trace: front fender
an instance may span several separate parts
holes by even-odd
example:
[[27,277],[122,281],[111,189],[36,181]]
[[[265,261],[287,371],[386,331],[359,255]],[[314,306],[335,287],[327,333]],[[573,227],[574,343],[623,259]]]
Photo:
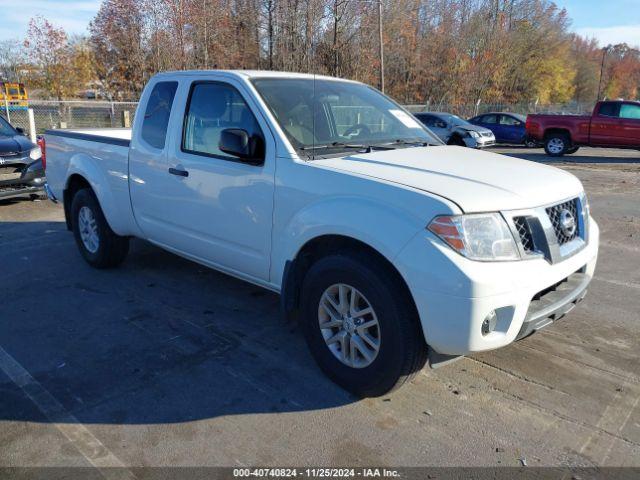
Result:
[[407,210],[372,199],[353,196],[342,196],[321,199],[302,208],[284,224],[273,226],[278,230],[274,237],[281,240],[274,242],[271,277],[274,284],[281,285],[285,263],[295,259],[299,251],[311,240],[326,235],[340,235],[358,240],[370,246],[392,262],[395,257],[418,231],[426,226],[426,218],[418,218],[410,214]]

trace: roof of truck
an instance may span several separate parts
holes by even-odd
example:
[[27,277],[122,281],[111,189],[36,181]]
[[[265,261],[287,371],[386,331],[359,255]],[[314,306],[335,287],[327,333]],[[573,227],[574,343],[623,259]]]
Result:
[[157,76],[172,76],[176,75],[180,76],[185,75],[185,76],[200,75],[208,73],[223,73],[245,78],[266,78],[301,79],[308,79],[337,80],[358,83],[351,80],[322,75],[317,75],[309,73],[304,73],[277,71],[261,70],[231,70],[211,69],[209,70],[194,70],[170,71],[158,73]]

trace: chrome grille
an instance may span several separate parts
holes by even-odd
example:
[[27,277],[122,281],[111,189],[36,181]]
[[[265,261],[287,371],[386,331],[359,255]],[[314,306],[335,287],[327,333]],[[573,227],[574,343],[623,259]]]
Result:
[[518,217],[514,217],[513,220],[522,245],[525,252],[528,254],[535,252],[535,247],[532,232],[526,217],[522,216]]
[[[578,199],[573,199],[566,202],[550,207],[546,208],[546,212],[551,222],[559,245],[563,245],[573,240],[579,236]],[[571,214],[575,222],[575,227],[572,232],[567,232],[562,223],[562,212],[566,210]]]

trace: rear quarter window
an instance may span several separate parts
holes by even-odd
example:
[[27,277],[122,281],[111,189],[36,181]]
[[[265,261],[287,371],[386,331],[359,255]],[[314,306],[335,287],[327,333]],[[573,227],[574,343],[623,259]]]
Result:
[[158,149],[164,149],[168,124],[172,106],[178,84],[177,82],[159,82],[153,88],[148,100],[142,125],[141,136],[143,140],[151,146]]

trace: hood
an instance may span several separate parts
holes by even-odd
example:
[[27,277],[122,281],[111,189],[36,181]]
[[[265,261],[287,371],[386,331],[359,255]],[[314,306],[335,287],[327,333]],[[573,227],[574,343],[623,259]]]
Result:
[[542,206],[578,195],[583,189],[579,180],[571,174],[554,167],[502,155],[455,146],[430,146],[350,155],[345,157],[313,160],[312,164],[403,185],[435,194],[453,201],[466,213],[521,209]]
[[481,134],[487,134],[492,135],[493,133],[491,130],[485,127],[478,126],[469,124],[470,125],[459,125],[454,127],[454,129],[467,132],[470,131],[474,131]]
[[0,135],[0,156],[8,153],[27,152],[35,146],[30,140],[25,137],[21,135],[9,136]]

